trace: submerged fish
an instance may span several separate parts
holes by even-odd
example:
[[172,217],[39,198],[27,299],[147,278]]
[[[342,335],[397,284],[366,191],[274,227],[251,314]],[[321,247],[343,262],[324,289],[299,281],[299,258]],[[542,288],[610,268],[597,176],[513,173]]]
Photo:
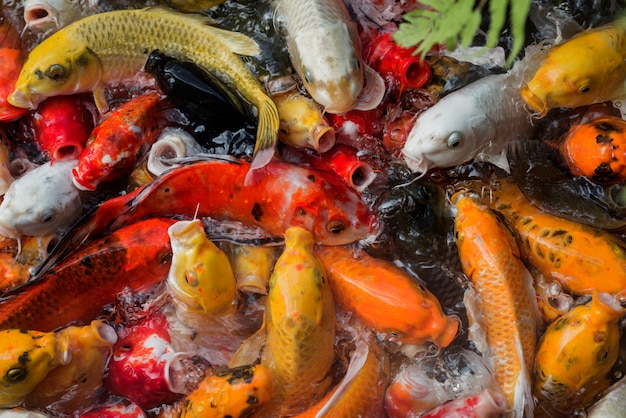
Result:
[[467,290],[465,300],[470,319],[470,337],[492,365],[496,379],[509,407],[520,416],[532,416],[534,402],[532,397],[530,376],[537,339],[538,313],[533,286],[533,278],[521,260],[518,247],[513,236],[488,207],[481,204],[467,194],[460,192],[451,197],[456,209],[455,232],[463,269],[473,285],[474,291]]
[[67,339],[59,338],[56,333],[21,329],[7,329],[0,331],[0,409],[19,405],[26,397],[47,375],[53,369],[70,361],[71,355]]
[[572,38],[557,45],[550,50],[538,69],[521,89],[521,97],[531,108],[544,117],[549,110],[558,107],[567,107],[571,108],[625,98],[626,92],[626,72],[624,40],[626,36],[626,20],[623,18],[606,25],[581,32]]
[[334,345],[336,318],[333,297],[323,264],[313,253],[314,237],[312,233],[301,227],[289,227],[285,233],[285,249],[277,261],[270,280],[266,312],[267,341],[262,354],[261,364],[268,368],[272,377],[274,390],[272,398],[260,412],[261,416],[274,416],[302,412],[323,396],[331,383],[327,376],[335,356]]
[[[17,81],[15,89],[9,97],[9,102],[18,107],[35,108],[47,97],[82,92],[93,92],[96,104],[101,111],[107,108],[104,90],[105,84],[137,76],[152,51],[159,50],[176,59],[193,62],[216,77],[256,107],[258,116],[257,139],[253,169],[263,166],[272,158],[277,137],[279,117],[275,104],[265,93],[259,82],[237,55],[255,55],[259,53],[259,47],[250,37],[209,26],[206,16],[178,13],[172,10],[160,8],[148,8],[136,10],[122,10],[100,13],[82,19],[56,32],[35,47],[30,53]],[[198,48],[187,48],[195,44]]]
[[237,293],[236,280],[227,255],[212,242],[206,235],[203,224],[200,220],[196,219],[192,221],[179,221],[172,225],[168,231],[173,253],[172,262],[167,280],[168,286],[175,302],[181,304],[184,310],[205,312],[210,315],[232,313],[237,307]]
[[13,182],[9,187],[0,206],[0,234],[17,239],[24,235],[33,236],[42,236],[59,234],[77,220],[83,210],[80,192],[72,183],[71,169],[77,165],[77,160],[62,160],[54,163],[48,162],[31,170]]
[[433,168],[440,167],[451,167],[471,161],[487,161],[508,171],[508,165],[505,154],[508,144],[517,139],[524,139],[529,136],[533,129],[529,114],[519,96],[519,80],[518,69],[514,68],[505,74],[489,75],[447,95],[434,105],[419,114],[412,129],[407,138],[402,152],[407,164],[412,171],[424,173]]
[[619,345],[619,332],[618,321],[626,311],[613,296],[602,293],[595,293],[591,301],[584,305],[575,306],[572,310],[553,322],[546,330],[540,340],[536,354],[534,374],[535,382],[535,394],[540,401],[538,409],[544,409],[556,417],[572,416],[574,410],[583,408],[593,401],[594,397],[610,385],[606,377],[618,357]]
[[421,417],[428,418],[444,418],[448,417],[465,418],[497,418],[507,411],[505,398],[498,392],[486,390],[477,395],[461,399],[450,401],[427,412]]
[[[325,112],[342,113],[352,109],[367,110],[375,108],[380,102],[384,94],[384,81],[376,72],[364,64],[358,30],[342,0],[315,0],[303,2],[296,2],[289,0],[280,0],[275,3],[276,13],[285,25],[288,49],[294,67],[308,93],[323,107]],[[367,85],[375,86],[378,92],[367,99],[359,99],[367,77]]]

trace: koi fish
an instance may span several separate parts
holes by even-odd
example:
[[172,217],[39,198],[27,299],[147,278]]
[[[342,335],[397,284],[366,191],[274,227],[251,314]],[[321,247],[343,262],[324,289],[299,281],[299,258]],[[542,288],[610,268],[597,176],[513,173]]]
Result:
[[73,321],[90,321],[102,312],[104,306],[114,302],[117,294],[127,287],[134,291],[149,289],[166,277],[170,266],[171,252],[167,230],[175,221],[170,219],[151,218],[122,228],[101,239],[95,240],[78,249],[73,251],[72,255],[38,277],[4,295],[0,302],[0,329],[14,328],[33,329],[48,331],[62,327]]
[[535,360],[534,376],[535,380],[535,394],[539,400],[538,409],[542,409],[554,416],[572,416],[575,409],[581,409],[590,404],[593,398],[609,386],[609,382],[605,377],[617,359],[619,348],[619,332],[618,321],[624,314],[624,309],[613,296],[603,293],[594,293],[591,302],[576,307],[549,325],[539,342]]
[[521,260],[515,238],[491,211],[468,194],[459,192],[451,197],[456,209],[455,236],[464,272],[473,284],[474,291],[467,290],[465,300],[470,320],[470,336],[492,365],[496,379],[509,407],[516,411],[518,416],[532,416],[534,404],[532,399],[530,373],[537,340],[538,312],[532,277]]
[[[244,35],[209,26],[205,16],[185,14],[162,8],[146,8],[137,10],[121,10],[99,13],[79,20],[54,33],[31,50],[13,91],[8,99],[11,104],[18,107],[34,109],[47,97],[82,92],[93,92],[96,105],[101,112],[108,107],[104,89],[105,84],[135,76],[143,67],[150,53],[155,50],[167,51],[168,55],[182,61],[191,61],[210,73],[239,94],[256,108],[258,117],[257,138],[252,169],[262,167],[272,159],[277,138],[279,116],[275,104],[264,92],[259,82],[237,55],[258,55],[259,47],[252,39]],[[188,49],[188,45],[206,46]],[[89,34],[99,34],[95,38]]]
[[[73,248],[90,236],[95,236],[152,216],[168,216],[209,217],[222,220],[235,220],[247,225],[260,227],[272,235],[282,235],[289,226],[301,225],[313,232],[316,240],[329,245],[339,245],[364,239],[374,232],[376,227],[374,215],[356,192],[345,185],[341,180],[330,174],[275,161],[264,167],[266,174],[257,185],[244,187],[244,177],[250,166],[247,162],[209,160],[175,168],[165,173],[152,182],[128,194],[107,200],[79,223],[59,244],[60,248]],[[63,252],[58,252],[38,269],[43,272],[61,256]]]
[[86,106],[88,102],[81,96],[70,95],[50,98],[44,101],[33,114],[32,121],[35,139],[42,151],[46,153],[53,163],[62,159],[78,159],[94,127],[93,116]]
[[78,219],[83,209],[79,190],[74,187],[71,180],[71,170],[77,164],[77,160],[62,160],[55,163],[48,162],[29,171],[21,177],[11,183],[0,205],[0,234],[8,237],[17,239],[24,235],[35,236],[55,235],[62,232]]
[[402,153],[409,168],[415,172],[425,173],[435,167],[453,167],[473,160],[489,162],[507,171],[506,150],[508,143],[517,139],[524,139],[531,134],[533,127],[530,121],[530,117],[519,97],[518,82],[518,69],[514,68],[507,73],[486,76],[444,97],[431,107],[419,114],[403,148]]
[[94,191],[98,184],[116,179],[132,170],[143,151],[152,145],[160,128],[162,107],[160,94],[156,92],[149,92],[129,100],[115,109],[92,131],[85,148],[80,155],[78,163],[72,170],[72,181],[77,189],[87,191]]
[[90,325],[82,326],[69,326],[57,332],[57,337],[67,339],[71,357],[70,361],[51,370],[46,376],[29,394],[23,404],[30,409],[46,410],[52,413],[64,413],[69,414],[82,408],[91,406],[97,399],[100,394],[99,390],[103,388],[103,376],[105,372],[105,366],[112,351],[112,347],[117,341],[118,337],[115,331],[111,326],[100,320],[93,320]]
[[559,146],[559,150],[572,174],[585,176],[595,182],[603,184],[620,184],[626,182],[626,154],[623,150],[626,145],[626,121],[617,116],[609,116],[578,125],[572,126],[565,138]]
[[397,118],[388,123],[383,129],[383,145],[388,151],[395,152],[403,148],[414,125],[417,117],[417,113],[410,111],[405,111]]
[[184,401],[179,404],[177,417],[184,418],[200,417],[247,417],[252,415],[261,408],[270,400],[273,390],[273,384],[272,377],[268,369],[261,364],[222,369],[210,374],[203,380],[195,390],[186,397]]
[[276,261],[280,253],[279,248],[271,246],[259,246],[241,245],[229,243],[226,249],[237,283],[237,289],[242,292],[248,293],[267,294],[270,276]]
[[8,189],[10,185],[14,180],[13,176],[9,168],[11,163],[10,158],[11,148],[12,150],[10,138],[8,138],[4,129],[0,129],[0,196],[4,195]]
[[328,125],[327,121],[323,118],[320,106],[313,100],[296,90],[292,90],[285,93],[277,94],[273,95],[272,98],[276,104],[280,118],[280,123],[278,137],[284,143],[300,148],[310,148],[315,150],[319,153],[324,153],[333,147],[335,143],[335,134],[333,128]]
[[285,249],[278,259],[270,280],[266,311],[266,326],[267,340],[261,358],[261,364],[269,369],[273,382],[273,397],[260,412],[261,416],[274,416],[303,411],[312,405],[316,399],[321,399],[331,383],[327,376],[334,359],[334,344],[336,319],[334,301],[324,267],[313,253],[314,235],[302,227],[296,226],[287,229],[285,233]]
[[567,291],[577,295],[590,294],[594,291],[616,294],[626,289],[626,247],[623,241],[614,235],[603,230],[545,213],[532,205],[516,185],[509,179],[499,179],[497,186],[491,187],[490,199],[485,199],[485,203],[503,215],[515,231],[519,239],[522,257],[547,278],[558,282]]
[[103,405],[99,405],[80,415],[80,418],[146,418],[146,416],[142,409],[137,405],[133,403],[128,404],[116,403],[117,404]]
[[153,176],[157,176],[161,174],[166,170],[178,164],[172,161],[183,157],[204,153],[203,147],[197,143],[193,136],[180,128],[166,127],[160,131],[148,153],[147,169]]
[[380,417],[384,415],[383,404],[384,391],[388,383],[389,377],[389,360],[384,351],[373,342],[368,342],[359,338],[351,355],[349,366],[342,380],[321,400],[303,413],[295,416],[299,418],[330,416],[340,418],[363,417]]
[[22,50],[20,36],[16,28],[11,25],[4,15],[0,15],[0,68],[2,68],[2,74],[0,80],[0,122],[6,122],[13,121],[18,119],[25,114],[27,110],[14,106],[8,102],[7,98],[14,88],[25,59],[25,52]]
[[21,329],[4,329],[0,334],[0,343],[2,347],[0,351],[0,408],[7,408],[19,405],[26,397],[47,375],[54,368],[68,363],[72,359],[67,339],[60,339],[56,333]]
[[626,54],[623,44],[626,22],[623,18],[614,22],[592,29],[584,31],[550,49],[534,74],[527,76],[531,79],[521,87],[521,98],[542,117],[550,110],[557,107],[567,107],[571,108],[623,98],[626,94],[626,66],[623,61]]
[[459,418],[498,418],[507,410],[506,405],[506,400],[500,393],[489,390],[485,390],[479,394],[467,398],[450,401],[420,416],[424,418],[443,418],[453,416]]
[[186,381],[184,362],[193,362],[191,354],[175,351],[171,344],[171,337],[169,333],[169,325],[164,315],[157,311],[134,325],[121,329],[118,341],[113,348],[113,354],[108,363],[108,372],[104,383],[111,393],[125,397],[142,408],[148,409],[156,407],[164,403],[171,403],[182,397],[185,392]]
[[197,219],[191,221],[178,221],[168,229],[173,255],[169,273],[167,279],[168,287],[174,301],[188,311],[203,312],[210,315],[215,315],[231,313],[237,308],[237,293],[236,280],[228,256],[207,237],[202,222]]
[[[275,10],[285,28],[288,50],[292,63],[306,90],[316,102],[323,106],[325,112],[340,114],[352,109],[367,110],[375,108],[382,100],[385,90],[384,82],[379,74],[364,64],[361,49],[361,43],[356,25],[352,20],[342,0],[317,0],[309,2],[294,2],[281,0],[276,3]],[[366,84],[373,89],[370,97],[365,97],[362,93]]]
[[433,341],[439,348],[448,346],[454,339],[459,328],[458,318],[444,315],[438,300],[423,286],[405,271],[388,261],[370,256],[365,251],[356,251],[346,247],[334,246],[320,246],[315,249],[316,256],[320,258],[326,269],[335,300],[346,311],[353,312],[362,321],[376,331],[386,333],[390,340],[411,344],[422,344],[427,341]]

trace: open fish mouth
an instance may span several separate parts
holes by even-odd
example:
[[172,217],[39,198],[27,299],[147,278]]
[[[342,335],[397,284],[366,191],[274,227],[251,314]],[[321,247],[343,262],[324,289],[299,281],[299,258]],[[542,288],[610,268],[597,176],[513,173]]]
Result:
[[49,26],[56,25],[57,20],[53,13],[50,7],[42,3],[37,3],[27,6],[24,10],[24,20],[27,28],[35,28],[45,26]]
[[529,107],[540,115],[540,117],[544,116],[547,112],[547,103],[542,99],[530,90],[527,85],[523,86],[520,93],[523,100]]
[[412,172],[419,173],[419,177],[423,177],[434,165],[431,161],[423,157],[418,159],[403,152],[402,155],[408,167]]

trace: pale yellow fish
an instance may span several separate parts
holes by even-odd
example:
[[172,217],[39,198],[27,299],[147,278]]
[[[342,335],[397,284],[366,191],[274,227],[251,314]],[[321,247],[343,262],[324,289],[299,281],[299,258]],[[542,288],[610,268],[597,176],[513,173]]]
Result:
[[203,312],[210,315],[220,315],[234,312],[237,307],[237,294],[236,281],[227,255],[220,249],[207,237],[201,220],[196,219],[192,221],[180,221],[174,224],[168,229],[173,255],[171,264],[167,279],[168,286],[175,302],[182,306],[184,310],[195,312]]
[[135,10],[119,10],[95,14],[79,20],[63,28],[44,40],[31,51],[22,69],[14,90],[7,99],[13,106],[35,109],[46,97],[93,91],[97,107],[102,110],[107,108],[104,86],[134,77],[141,71],[150,53],[157,50],[173,58],[194,63],[218,78],[256,108],[258,116],[257,138],[253,168],[265,165],[272,158],[277,137],[279,118],[275,104],[265,93],[262,86],[238,55],[257,55],[260,51],[255,41],[243,34],[220,29],[209,25],[210,21],[205,15],[180,13],[166,8],[147,8]]
[[229,257],[237,283],[237,289],[242,292],[267,295],[269,282],[270,277],[275,263],[280,253],[280,248],[272,246],[262,246],[242,245],[231,243],[227,243],[225,250]]
[[[456,210],[455,226],[456,242],[464,272],[471,281],[474,291],[466,293],[465,301],[470,319],[470,335],[493,366],[495,377],[508,404],[519,416],[532,417],[533,408],[530,375],[536,345],[538,312],[530,273],[519,258],[519,250],[512,234],[499,220],[491,210],[463,192],[459,192],[452,197]],[[475,337],[476,323],[480,333],[484,334],[484,342]]]
[[331,383],[327,376],[334,358],[334,344],[336,317],[335,306],[324,267],[318,259],[313,255],[314,237],[309,231],[301,227],[289,227],[285,234],[285,248],[278,260],[271,277],[266,312],[266,323],[267,339],[260,363],[270,370],[274,384],[272,400],[260,411],[261,416],[278,416],[302,412],[322,397]]

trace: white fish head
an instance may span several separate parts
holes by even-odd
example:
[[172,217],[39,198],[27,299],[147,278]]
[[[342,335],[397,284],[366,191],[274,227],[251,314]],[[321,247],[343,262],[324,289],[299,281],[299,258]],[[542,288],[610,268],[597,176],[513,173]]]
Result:
[[45,32],[58,29],[81,18],[86,12],[87,2],[83,0],[25,0],[24,5],[24,20],[26,24],[26,28],[39,32]]
[[60,161],[51,165],[49,162],[30,171],[13,182],[7,191],[0,206],[0,234],[14,238],[22,236],[39,236],[52,235],[58,233],[75,222],[82,212],[82,204],[79,192],[72,184],[71,169],[77,164],[76,160]]
[[[306,89],[316,102],[323,106],[326,112],[333,113],[343,113],[353,108],[364,85],[364,64],[359,43],[355,42],[352,32],[353,28],[343,21],[308,30],[302,31],[291,37],[289,44],[289,48],[294,66]],[[329,42],[319,42],[324,38]]]
[[495,134],[495,128],[487,116],[471,102],[461,96],[460,100],[443,100],[425,111],[418,117],[414,126],[408,136],[402,152],[408,167],[413,171],[424,173],[432,168],[441,167],[451,167],[465,163],[473,159],[478,153],[483,145],[489,143]]

